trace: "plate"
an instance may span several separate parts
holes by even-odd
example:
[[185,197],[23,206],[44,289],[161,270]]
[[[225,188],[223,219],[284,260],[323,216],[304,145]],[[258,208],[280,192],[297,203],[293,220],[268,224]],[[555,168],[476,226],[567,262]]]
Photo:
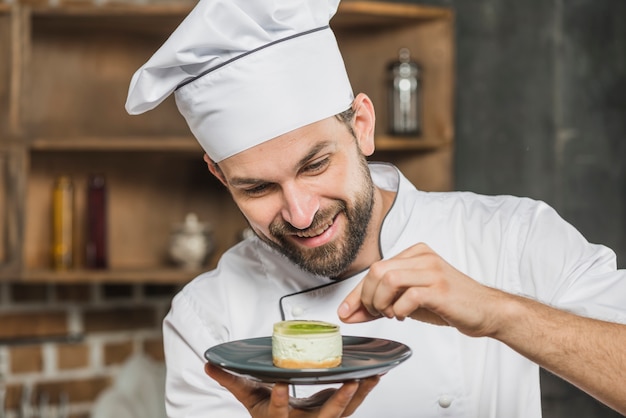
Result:
[[338,383],[349,380],[360,379],[383,373],[395,367],[410,357],[412,353],[409,347],[401,343],[385,339],[351,336],[343,336],[343,350],[342,365],[333,368],[315,369],[288,369],[275,367],[272,362],[271,345],[271,337],[263,337],[240,340],[224,343],[206,350],[205,357],[208,362],[234,373],[258,381],[270,383],[281,382],[304,385]]

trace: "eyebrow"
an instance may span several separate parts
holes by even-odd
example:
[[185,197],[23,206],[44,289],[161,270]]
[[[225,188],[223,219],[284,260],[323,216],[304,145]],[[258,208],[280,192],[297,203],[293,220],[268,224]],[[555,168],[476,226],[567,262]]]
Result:
[[[312,159],[321,151],[329,145],[332,141],[326,140],[318,143],[309,150],[297,163],[297,167],[301,167],[308,163]],[[251,177],[235,177],[228,182],[233,186],[243,186],[262,183],[266,183],[267,181],[262,179]]]

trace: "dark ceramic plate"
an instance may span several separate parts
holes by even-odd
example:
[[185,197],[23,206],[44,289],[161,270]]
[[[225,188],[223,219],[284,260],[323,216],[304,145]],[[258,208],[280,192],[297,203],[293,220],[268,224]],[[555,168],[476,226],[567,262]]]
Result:
[[271,383],[280,382],[306,385],[336,383],[373,376],[390,370],[410,357],[412,353],[409,347],[403,344],[389,340],[363,337],[343,336],[343,354],[342,363],[339,367],[320,369],[287,369],[275,367],[272,362],[271,347],[271,337],[266,337],[247,339],[229,342],[212,347],[205,352],[205,358],[211,363],[236,374],[250,378],[258,381]]

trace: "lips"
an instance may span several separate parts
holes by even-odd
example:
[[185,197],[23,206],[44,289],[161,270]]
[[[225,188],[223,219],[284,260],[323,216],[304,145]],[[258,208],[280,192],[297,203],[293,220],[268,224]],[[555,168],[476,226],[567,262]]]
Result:
[[322,234],[329,228],[333,225],[334,221],[334,219],[329,220],[326,224],[319,226],[315,228],[310,228],[304,231],[297,232],[295,235],[300,238],[310,238],[321,235]]
[[302,246],[312,248],[318,247],[326,244],[333,240],[336,235],[338,226],[337,218],[338,214],[335,217],[328,221],[315,227],[299,231],[294,231],[290,236],[292,240]]

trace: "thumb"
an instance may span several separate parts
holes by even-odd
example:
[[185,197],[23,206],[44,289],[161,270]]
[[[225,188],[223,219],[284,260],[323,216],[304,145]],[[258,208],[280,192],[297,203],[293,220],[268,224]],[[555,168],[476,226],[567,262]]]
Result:
[[352,323],[367,322],[379,317],[370,314],[361,302],[361,297],[362,281],[347,295],[339,306],[337,313],[340,319],[341,320],[346,323]]

